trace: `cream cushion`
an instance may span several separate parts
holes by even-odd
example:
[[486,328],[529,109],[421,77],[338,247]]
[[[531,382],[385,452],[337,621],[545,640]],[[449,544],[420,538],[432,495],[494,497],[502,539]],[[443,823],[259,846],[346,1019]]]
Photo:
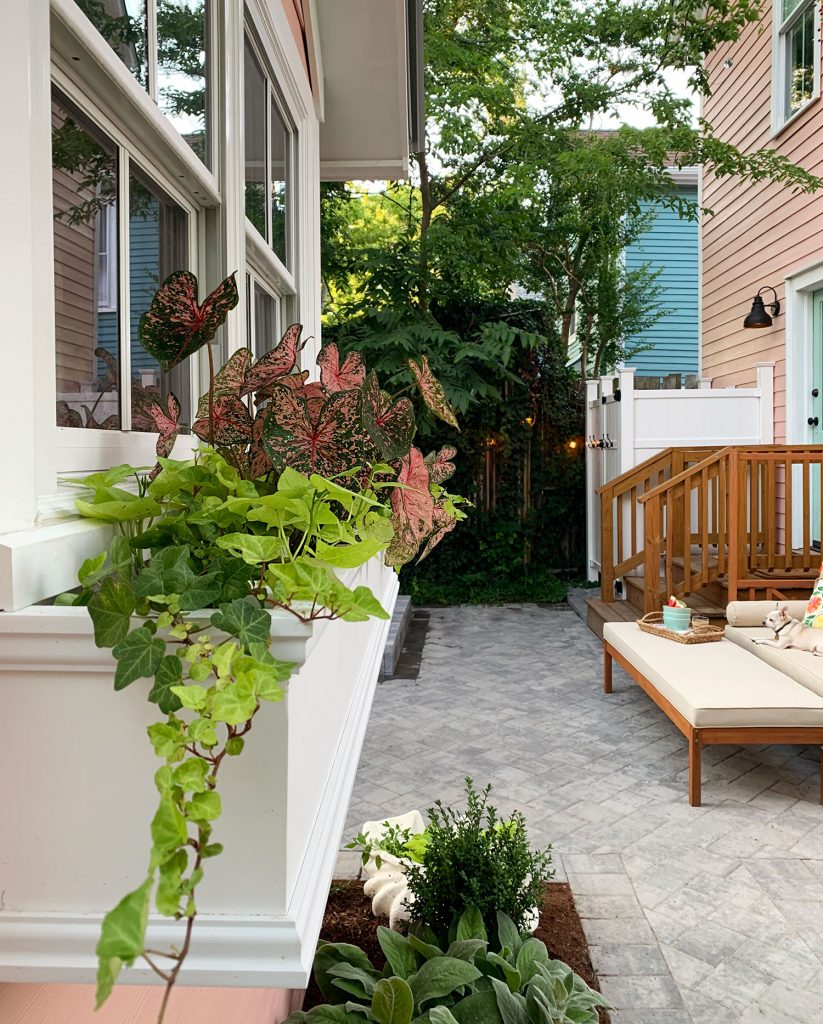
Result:
[[615,622],[604,625],[604,639],[640,672],[694,727],[719,728],[823,726],[823,698],[733,642],[725,639],[716,643],[685,645],[646,633],[634,623]]
[[757,638],[770,638],[774,635],[770,630],[763,628],[742,628],[726,626],[726,637],[747,652],[753,654],[767,664],[779,670],[823,699],[823,657],[817,656],[810,652],[792,649],[779,650],[771,646],[755,644],[753,640]]
[[762,626],[763,621],[770,612],[784,606],[788,608],[789,614],[794,618],[802,620],[806,612],[807,602],[803,601],[736,601],[728,604],[726,610],[726,617],[729,625],[740,627],[758,627]]

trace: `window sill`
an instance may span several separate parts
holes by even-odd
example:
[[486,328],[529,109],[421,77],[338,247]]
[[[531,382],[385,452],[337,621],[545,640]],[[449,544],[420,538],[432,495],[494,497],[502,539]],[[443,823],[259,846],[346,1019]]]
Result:
[[277,256],[251,221],[246,217],[246,231],[245,229],[247,257],[255,272],[267,286],[282,294],[292,295],[296,293],[296,284],[292,274]]
[[786,132],[797,125],[811,109],[815,108],[819,103],[821,97],[819,91],[788,119],[778,126],[773,123],[770,139],[771,143],[779,138]]

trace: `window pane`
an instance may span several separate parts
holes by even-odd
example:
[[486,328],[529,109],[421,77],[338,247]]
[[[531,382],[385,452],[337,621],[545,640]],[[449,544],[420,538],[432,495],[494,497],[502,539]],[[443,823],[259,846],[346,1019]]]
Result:
[[247,39],[245,49],[244,72],[245,86],[244,90],[245,158],[245,205],[246,215],[262,235],[266,238],[266,122],[266,81]]
[[158,103],[188,144],[204,163],[208,163],[207,134],[207,47],[206,42],[207,8],[206,0],[157,0],[157,97]]
[[814,69],[814,7],[809,7],[790,30],[788,34],[789,58],[789,114],[793,113],[811,99],[813,91]]
[[255,355],[258,357],[277,346],[280,338],[279,319],[279,302],[275,297],[261,287],[258,283],[254,281],[253,290],[254,299]]
[[118,261],[117,237],[118,209],[116,149],[112,143],[64,101],[58,93],[53,94],[52,121],[57,424],[63,426],[114,429],[119,428]]
[[138,326],[141,315],[148,309],[155,291],[171,272],[188,268],[187,214],[146,177],[136,169],[129,175],[129,262],[131,397],[132,431],[152,431],[156,429],[149,413],[150,405],[173,390],[183,408],[181,419],[187,422],[189,418],[189,369],[187,360],[169,373],[163,373],[155,359],[143,348],[138,339]]
[[785,20],[804,0],[783,0],[782,9],[782,19]]
[[78,5],[142,86],[147,88],[147,25],[145,0],[77,0]]
[[271,244],[273,249],[284,264],[288,266],[287,251],[287,204],[289,135],[273,96],[271,102],[271,227]]

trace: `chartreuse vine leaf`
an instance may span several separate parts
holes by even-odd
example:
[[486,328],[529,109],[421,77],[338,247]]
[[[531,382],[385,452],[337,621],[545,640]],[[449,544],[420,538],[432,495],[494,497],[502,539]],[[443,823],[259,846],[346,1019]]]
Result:
[[384,548],[385,544],[379,539],[370,539],[339,545],[331,545],[318,540],[315,546],[315,551],[318,558],[337,568],[352,568],[362,565]]
[[151,834],[154,850],[161,861],[180,847],[185,844],[188,838],[186,820],[169,793],[162,796],[156,812],[151,824]]
[[[155,723],[148,727],[147,732],[156,755],[171,761],[179,760],[185,747],[185,739],[182,724],[179,720],[172,718],[166,723]],[[196,723],[192,723],[189,727],[189,734],[193,740],[197,738],[192,735],[192,726]]]
[[228,725],[237,725],[245,722],[251,718],[257,708],[257,699],[252,684],[246,681],[232,683],[224,689],[217,692],[213,697],[211,709],[211,716],[216,721],[223,722]]
[[181,895],[181,883],[188,864],[188,858],[185,850],[178,850],[175,854],[167,859],[159,868],[159,876],[158,885],[155,895],[155,903],[159,912],[164,915],[171,917],[176,916],[179,911]]
[[133,591],[129,585],[113,577],[107,577],[90,600],[88,606],[94,629],[95,642],[98,647],[113,647],[123,640],[129,632],[131,616],[135,609],[135,603]]
[[179,698],[173,690],[182,683],[182,667],[179,657],[172,655],[164,655],[156,671],[154,684],[148,695],[148,700],[157,704],[161,711],[168,714],[178,711],[182,705]]
[[240,533],[233,533],[217,537],[216,544],[220,547],[241,558],[249,565],[257,565],[283,558],[289,552],[279,537],[258,536]]
[[108,555],[105,550],[95,557],[87,559],[83,562],[78,572],[78,579],[81,585],[86,586],[93,586],[101,577],[103,568],[107,561]]
[[202,717],[193,720],[188,727],[188,733],[190,740],[206,748],[210,748],[217,745],[216,723],[211,719]]
[[119,691],[129,685],[138,678],[154,676],[160,666],[165,653],[166,646],[163,639],[155,636],[146,625],[132,631],[113,648],[113,654],[117,662],[114,681],[114,688]]
[[172,784],[179,786],[184,792],[199,793],[205,792],[207,788],[206,780],[209,769],[208,762],[198,757],[192,757],[184,761],[172,770]]
[[187,811],[187,816],[193,821],[213,821],[220,817],[222,809],[220,794],[214,791],[206,791],[193,795]]
[[149,901],[153,880],[150,876],[140,887],[127,895],[104,917],[96,950],[99,962],[97,980],[96,1004],[98,1009],[109,995],[120,969],[124,964],[130,966],[143,951],[149,908]]
[[120,523],[151,518],[160,514],[162,509],[159,503],[152,498],[140,498],[132,495],[132,500],[117,500],[89,502],[79,498],[74,501],[78,511],[85,517],[111,523]]
[[182,685],[172,687],[172,692],[179,700],[184,708],[191,710],[199,711],[203,709],[206,703],[206,690],[202,687],[195,685]]
[[244,598],[221,605],[211,618],[211,622],[216,628],[236,637],[247,649],[252,642],[268,645],[270,638],[270,615],[255,603]]
[[371,1010],[372,1015],[379,1024],[410,1024],[414,1009],[414,1001],[411,989],[404,979],[396,977],[379,980],[375,987],[372,999]]

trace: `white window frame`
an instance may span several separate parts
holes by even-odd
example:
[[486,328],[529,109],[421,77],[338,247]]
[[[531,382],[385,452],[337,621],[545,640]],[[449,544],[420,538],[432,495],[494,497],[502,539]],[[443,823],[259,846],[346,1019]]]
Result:
[[[820,64],[821,12],[818,0],[802,0],[786,19],[781,20],[782,0],[773,0],[772,7],[772,134],[776,135],[800,116],[820,95],[821,69]],[[792,113],[789,112],[789,73],[791,65],[791,56],[789,50],[789,32],[810,8],[814,15],[813,87],[811,97]]]
[[117,308],[118,284],[117,259],[112,260],[112,254],[117,255],[118,247],[118,223],[112,206],[107,204],[101,207],[98,212],[98,224],[97,239],[104,241],[104,247],[96,250],[95,285],[98,312],[114,312]]

